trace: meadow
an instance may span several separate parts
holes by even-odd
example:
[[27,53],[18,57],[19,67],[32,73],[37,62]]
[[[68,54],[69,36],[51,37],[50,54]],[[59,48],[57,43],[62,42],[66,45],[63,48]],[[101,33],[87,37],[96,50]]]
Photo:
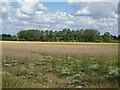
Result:
[[118,43],[93,43],[65,42],[31,42],[23,41],[25,42],[19,41],[1,41],[2,45],[2,87],[5,88],[118,88],[118,82],[117,78],[119,77],[118,66],[118,49],[119,51]]

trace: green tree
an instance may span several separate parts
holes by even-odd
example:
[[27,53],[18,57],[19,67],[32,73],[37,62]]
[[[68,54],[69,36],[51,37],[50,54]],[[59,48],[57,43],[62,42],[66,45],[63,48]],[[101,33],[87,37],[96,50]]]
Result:
[[112,35],[111,37],[110,32],[105,32],[103,35],[103,41],[106,42],[110,42],[111,38],[112,40]]
[[19,39],[21,40],[34,41],[38,41],[39,39],[40,31],[38,30],[22,30],[18,33],[17,34]]
[[118,40],[120,40],[120,35],[118,35]]
[[[45,31],[41,30],[40,31],[38,30],[21,30],[21,31],[17,33],[19,40],[34,41],[54,41],[54,42],[58,41],[71,42],[69,41],[84,42],[82,41],[89,42],[97,42],[101,40],[102,38],[104,42],[111,42],[109,41],[113,38],[112,37],[116,40],[117,39],[119,39],[119,35],[118,37],[112,35],[111,36],[109,32],[105,32],[104,35],[100,36],[100,32],[96,30],[92,29],[88,29],[84,30],[83,29],[79,30],[74,30],[66,29],[66,28],[60,31],[46,30]],[[3,37],[7,37],[9,38],[12,36],[8,35],[3,35]]]
[[6,34],[2,34],[1,37],[2,40],[11,41],[17,41],[17,37],[14,35]]
[[96,30],[91,29],[87,29],[83,32],[84,34],[83,33],[84,39],[84,41],[89,42],[95,42],[99,40],[100,40],[100,32]]
[[53,37],[54,33],[51,29],[49,32],[48,39],[49,37],[49,41],[54,41],[53,38],[54,40],[54,35]]

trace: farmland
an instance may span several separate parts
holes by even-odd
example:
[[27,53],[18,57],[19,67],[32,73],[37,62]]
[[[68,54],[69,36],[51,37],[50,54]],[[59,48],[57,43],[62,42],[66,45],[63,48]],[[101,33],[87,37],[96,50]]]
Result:
[[2,72],[3,70],[2,79],[2,85],[4,88],[8,88],[12,87],[17,88],[15,87],[24,88],[114,88],[118,87],[118,83],[117,79],[119,75],[118,70],[118,44],[116,43],[89,43],[69,42],[33,42],[7,41],[3,41],[2,44]]

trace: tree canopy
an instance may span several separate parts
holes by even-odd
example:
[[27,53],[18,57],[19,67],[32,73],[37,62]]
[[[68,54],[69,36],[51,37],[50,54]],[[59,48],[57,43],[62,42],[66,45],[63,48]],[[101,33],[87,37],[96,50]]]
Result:
[[106,32],[102,35],[99,34],[101,33],[97,30],[92,29],[88,29],[84,30],[85,29],[76,30],[64,29],[60,31],[46,30],[22,30],[17,33],[17,36],[13,35],[13,36],[9,34],[2,34],[2,40],[12,40],[27,41],[44,41],[49,42],[47,41],[54,42],[102,42],[100,41],[106,42],[110,42],[112,40],[120,40],[120,34],[118,37],[116,36],[111,35],[109,32]]

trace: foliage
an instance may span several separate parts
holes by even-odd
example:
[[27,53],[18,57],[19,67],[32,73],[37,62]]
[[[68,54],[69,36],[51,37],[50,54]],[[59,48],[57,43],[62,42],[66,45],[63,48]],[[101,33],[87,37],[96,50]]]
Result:
[[118,36],[114,36],[109,33],[110,32],[105,32],[104,34],[100,36],[100,32],[96,30],[92,29],[88,29],[84,30],[83,29],[79,30],[74,30],[66,29],[66,28],[60,31],[46,30],[42,31],[44,30],[22,30],[17,33],[17,36],[13,35],[13,36],[9,34],[2,34],[2,40],[15,41],[19,40],[20,41],[41,41],[50,42],[48,41],[53,42],[111,42],[111,39],[114,43],[113,39],[114,40],[118,41],[120,36],[116,37]]
[[1,35],[3,42],[4,40],[11,41],[17,41],[17,37],[14,35],[6,34],[2,34],[2,37]]
[[90,42],[94,42],[98,40],[100,40],[100,32],[96,30],[88,29],[90,30],[85,30],[84,33],[84,38],[85,40],[83,41]]
[[111,42],[109,41],[113,38],[112,37],[109,32],[105,32],[103,36],[103,41],[106,42]]
[[75,30],[65,29],[61,30],[63,31],[54,31],[50,30],[52,31],[44,30],[46,31],[40,30],[42,31],[34,30],[23,30],[21,31],[17,34],[19,39],[22,40],[22,39],[28,41],[58,41],[69,42],[73,41],[80,42],[86,41],[84,42],[95,42],[99,40],[100,40],[100,32],[96,30],[90,29],[82,30],[84,29],[73,31]]
[[25,30],[21,31],[17,34],[19,39],[23,39],[27,41],[38,41],[39,39],[40,31],[38,30]]

